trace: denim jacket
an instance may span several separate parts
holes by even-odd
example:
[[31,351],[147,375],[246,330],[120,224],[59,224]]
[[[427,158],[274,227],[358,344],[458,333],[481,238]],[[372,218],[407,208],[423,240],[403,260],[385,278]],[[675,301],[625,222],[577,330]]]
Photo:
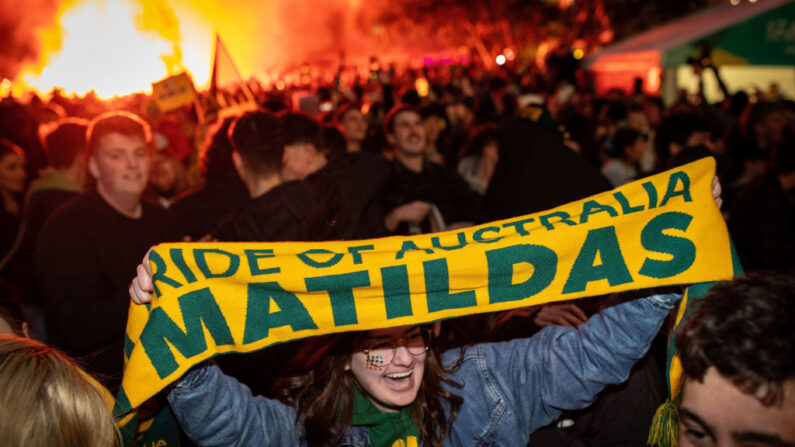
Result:
[[[480,446],[525,447],[532,432],[554,421],[562,411],[587,407],[606,385],[625,381],[634,363],[645,354],[668,312],[679,299],[679,295],[655,295],[611,307],[592,317],[577,329],[555,326],[546,327],[531,338],[475,345],[465,348],[462,365],[450,377],[463,387],[449,389],[464,400],[446,443],[450,446]],[[168,399],[176,417],[187,434],[200,446],[304,446],[296,427],[295,409],[278,401],[252,396],[248,388],[222,373],[215,364],[206,364],[189,372],[170,393]],[[352,427],[338,446],[370,447],[365,427]],[[460,359],[459,348],[443,353],[442,361],[447,368]]]

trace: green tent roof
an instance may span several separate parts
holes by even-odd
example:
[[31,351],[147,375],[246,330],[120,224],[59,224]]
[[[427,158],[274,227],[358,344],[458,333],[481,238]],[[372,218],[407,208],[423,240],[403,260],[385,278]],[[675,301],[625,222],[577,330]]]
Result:
[[659,26],[612,45],[586,59],[585,66],[589,68],[599,65],[600,59],[609,59],[622,54],[657,52],[660,66],[677,66],[685,63],[689,57],[696,55],[699,42],[706,42],[710,45],[714,62],[719,65],[795,65],[795,0],[759,0],[754,3],[744,2],[736,6],[724,4],[711,7],[686,17]]

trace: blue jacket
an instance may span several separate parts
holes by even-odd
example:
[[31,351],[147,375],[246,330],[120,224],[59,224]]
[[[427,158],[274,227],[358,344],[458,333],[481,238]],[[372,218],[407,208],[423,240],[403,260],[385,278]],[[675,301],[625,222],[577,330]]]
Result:
[[[464,400],[446,443],[450,446],[480,446],[525,447],[531,433],[555,420],[563,410],[578,409],[589,405],[606,385],[624,382],[633,364],[645,354],[668,312],[679,299],[679,295],[656,295],[611,307],[592,317],[578,329],[550,326],[530,338],[466,347],[461,367],[450,377],[464,387],[449,389]],[[304,446],[295,425],[295,412],[293,408],[278,401],[252,396],[248,388],[222,373],[215,364],[206,364],[188,373],[171,392],[168,398],[175,415],[187,434],[200,446]],[[370,446],[365,427],[352,427],[340,446],[363,447]],[[443,362],[448,368],[460,358],[460,349],[444,352]]]

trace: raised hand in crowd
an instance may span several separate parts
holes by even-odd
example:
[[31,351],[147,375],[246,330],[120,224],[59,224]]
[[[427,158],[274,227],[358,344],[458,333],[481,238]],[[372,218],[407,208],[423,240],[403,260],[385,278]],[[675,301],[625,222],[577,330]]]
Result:
[[390,231],[394,231],[401,222],[407,222],[411,224],[420,224],[427,216],[432,206],[428,203],[420,200],[416,200],[394,208],[385,218],[385,226]]
[[145,304],[151,302],[153,290],[152,275],[151,268],[149,262],[149,254],[154,246],[148,250],[141,263],[137,266],[136,271],[137,273],[131,282],[129,289],[130,298],[137,304]]

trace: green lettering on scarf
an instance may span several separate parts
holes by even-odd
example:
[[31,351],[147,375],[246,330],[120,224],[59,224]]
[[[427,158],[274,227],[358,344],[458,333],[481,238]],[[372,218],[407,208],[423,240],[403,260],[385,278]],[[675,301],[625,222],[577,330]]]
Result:
[[587,222],[590,215],[595,214],[601,212],[606,212],[612,217],[617,217],[618,215],[614,208],[608,205],[604,205],[599,203],[594,200],[589,200],[584,203],[580,217],[580,224],[583,224]]
[[[660,207],[665,206],[671,198],[682,195],[685,202],[691,202],[692,198],[690,192],[690,180],[687,174],[682,171],[671,173],[667,187],[666,192],[660,204]],[[678,190],[677,186],[681,181],[682,189]]]
[[552,222],[550,222],[550,218],[558,218],[557,223],[564,223],[570,226],[575,226],[578,224],[576,222],[570,219],[571,217],[569,213],[563,211],[559,211],[543,215],[539,217],[539,222],[548,230],[553,230],[554,226]]
[[251,276],[255,276],[278,273],[280,272],[280,267],[275,267],[267,268],[263,269],[259,264],[260,259],[274,258],[275,256],[272,249],[245,249],[244,252],[247,259]]
[[428,254],[433,254],[433,250],[425,248],[422,249],[418,247],[414,241],[409,239],[404,241],[400,249],[396,255],[395,259],[398,260],[404,257],[406,252],[411,251],[423,251]]
[[304,279],[308,291],[312,292],[317,291],[327,291],[329,295],[335,326],[340,326],[357,324],[358,321],[353,293],[353,288],[360,287],[366,287],[370,285],[370,279],[367,271],[358,271],[349,273],[309,278]]
[[[324,268],[334,266],[341,260],[344,255],[339,253],[337,253],[324,249],[311,249],[297,255],[301,261],[308,266],[316,268]],[[314,255],[321,254],[333,255],[328,260],[324,261],[320,261],[313,259],[309,256],[310,254]]]
[[473,240],[480,243],[492,243],[497,242],[503,238],[503,236],[496,237],[492,238],[487,238],[489,239],[483,237],[484,233],[489,232],[499,233],[501,228],[494,226],[488,226],[476,230],[473,234]]
[[674,257],[669,262],[646,258],[643,263],[639,273],[646,276],[656,278],[668,278],[684,272],[695,262],[696,254],[695,244],[691,240],[681,237],[663,234],[663,230],[674,229],[686,231],[693,219],[691,215],[679,212],[667,212],[655,217],[645,225],[641,233],[641,243],[645,249],[650,251],[669,254]]
[[[261,283],[249,283],[247,295],[246,316],[243,343],[248,344],[267,338],[271,328],[289,326],[295,332],[310,329],[317,329],[316,325],[301,301],[295,294],[286,291],[276,282],[263,282]],[[277,305],[279,311],[271,312],[271,301]]]
[[458,232],[457,235],[458,241],[458,245],[449,246],[445,246],[441,245],[440,238],[439,236],[433,236],[431,239],[432,247],[444,250],[449,251],[460,249],[467,245],[466,234],[463,232]]
[[632,206],[629,201],[621,191],[617,191],[613,195],[620,205],[622,210],[622,214],[625,215],[645,210],[644,209],[644,206],[641,205],[637,206]]
[[[236,273],[240,263],[239,255],[218,249],[194,249],[193,251],[196,264],[206,279],[215,278],[221,278],[230,277]],[[229,258],[229,265],[225,271],[217,273],[210,272],[206,256],[211,253],[225,256]]]
[[203,327],[205,327],[217,346],[234,345],[234,341],[224,316],[209,289],[204,288],[179,296],[178,301],[186,330],[184,332],[171,319],[162,308],[157,307],[152,310],[140,337],[140,342],[160,378],[165,378],[177,369],[178,365],[172,352],[167,343],[171,344],[184,358],[189,358],[204,352],[207,348]]
[[475,292],[471,290],[450,293],[449,286],[449,274],[446,259],[438,259],[423,262],[426,289],[428,312],[435,312],[448,309],[454,309],[468,307],[473,307],[477,305]]
[[[535,295],[549,286],[555,277],[557,265],[557,256],[555,252],[545,246],[523,244],[486,251],[488,267],[488,281],[489,303],[495,303],[520,300]],[[513,278],[514,265],[527,262],[533,266],[533,274],[524,282],[513,284]]]
[[515,221],[502,224],[502,227],[513,227],[518,234],[522,236],[527,236],[531,233],[525,229],[525,224],[533,222],[536,219],[532,218],[526,218]]
[[384,297],[387,319],[391,319],[401,317],[414,315],[411,303],[407,267],[404,265],[384,267],[381,270]]
[[149,260],[155,265],[155,269],[153,269],[152,282],[155,296],[160,297],[162,294],[157,284],[161,282],[174,288],[178,288],[182,286],[182,284],[171,278],[166,275],[167,266],[165,260],[155,251],[151,251],[149,255]]
[[370,244],[366,245],[348,247],[348,252],[352,255],[354,263],[357,265],[362,263],[362,257],[359,251],[367,251],[374,250],[374,245]]
[[[633,280],[621,252],[614,225],[602,228],[590,230],[582,247],[573,265],[566,283],[563,289],[564,294],[584,291],[589,282],[607,279],[611,287],[632,282]],[[598,255],[601,264],[594,265]]]

